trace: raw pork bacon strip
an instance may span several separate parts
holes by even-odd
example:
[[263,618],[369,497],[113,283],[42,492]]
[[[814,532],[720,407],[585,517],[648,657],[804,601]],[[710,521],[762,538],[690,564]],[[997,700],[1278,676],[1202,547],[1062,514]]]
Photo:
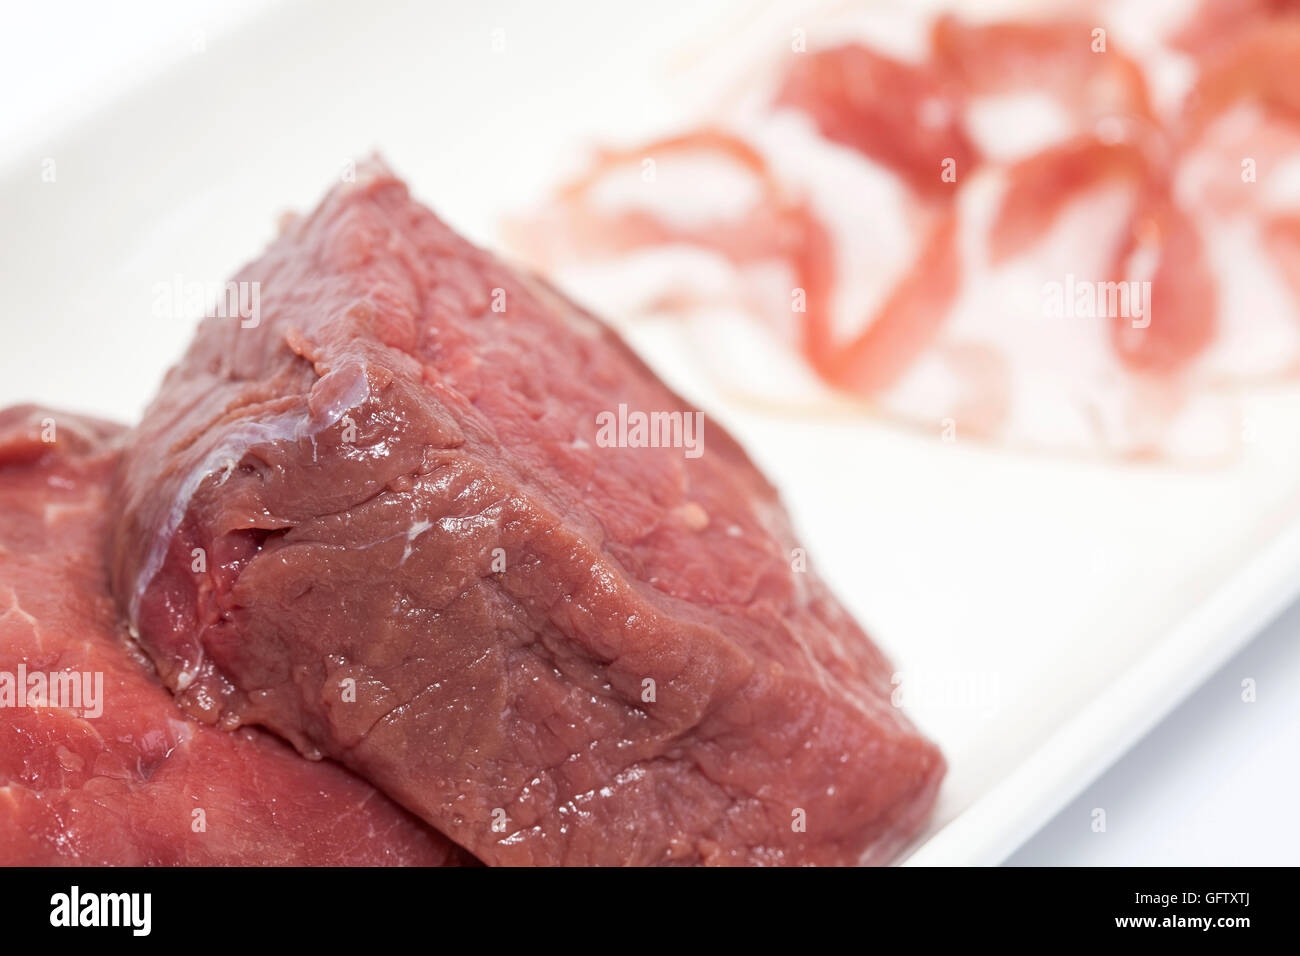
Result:
[[[943,759],[890,702],[892,668],[815,575],[791,564],[796,542],[776,493],[728,435],[709,421],[698,458],[677,447],[604,447],[596,416],[616,409],[693,414],[604,326],[543,284],[511,270],[453,234],[379,165],[332,193],[237,277],[262,283],[259,327],[208,319],[133,434],[123,460],[114,546],[114,586],[165,681],[188,711],[208,722],[264,724],[309,753],[336,757],[490,864],[842,864],[887,861],[922,825],[943,774]],[[205,574],[190,570],[194,547],[212,556]]]
[[[936,207],[931,226],[921,242],[915,265],[898,281],[862,332],[847,342],[834,342],[829,315],[833,280],[808,289],[809,304],[805,325],[819,330],[806,354],[814,368],[830,383],[865,394],[873,394],[893,383],[907,365],[929,346],[960,288],[960,271],[955,214],[950,208],[955,187],[940,175],[946,161],[963,175],[979,166],[979,156],[961,124],[961,99],[955,85],[930,71],[899,62],[858,46],[845,46],[799,58],[785,78],[774,104],[805,110],[825,137],[868,155],[901,177],[918,197]],[[799,277],[812,272],[811,255],[830,265],[830,251],[804,247]]]
[[[634,151],[605,151],[588,176],[565,187],[552,214],[520,236],[520,245],[532,245],[532,258],[547,258],[560,246],[584,253],[605,255],[671,245],[697,246],[716,252],[738,267],[764,261],[788,264],[794,286],[806,294],[806,309],[798,328],[801,351],[809,363],[827,380],[853,390],[872,391],[896,379],[909,360],[926,348],[951,304],[960,283],[954,215],[943,199],[934,200],[934,221],[918,252],[918,266],[903,276],[863,331],[848,341],[836,340],[830,314],[834,282],[832,239],[807,203],[792,198],[782,189],[764,158],[747,142],[721,131],[709,130],[654,142]],[[703,226],[675,223],[643,208],[607,213],[589,204],[589,195],[599,187],[603,177],[641,162],[647,154],[663,159],[687,153],[714,153],[733,161],[760,184],[760,199],[740,217],[716,219]],[[686,290],[673,289],[659,296],[658,303],[687,308],[700,302]]]
[[1235,43],[1243,24],[1263,23],[1270,24],[1275,20],[1285,21],[1289,18],[1300,14],[1300,3],[1295,0],[1205,0],[1198,9],[1194,9],[1186,24],[1172,38],[1173,46],[1199,57],[1205,57],[1219,52]]
[[1290,216],[1280,216],[1269,221],[1265,228],[1265,240],[1268,249],[1282,271],[1284,278],[1295,297],[1300,301],[1300,214]]
[[790,69],[775,100],[777,106],[790,106],[806,111],[826,138],[869,155],[901,177],[918,196],[943,201],[951,198],[953,187],[938,176],[943,162],[951,158],[962,175],[976,168],[979,154],[962,126],[962,88],[941,73],[903,63],[860,46],[844,46],[800,57]]
[[945,209],[922,244],[917,259],[919,264],[901,279],[862,333],[814,366],[833,384],[864,394],[874,394],[895,383],[906,367],[931,345],[959,290],[961,269],[957,246],[957,223],[955,213]]
[[[1204,245],[1191,219],[1173,199],[1167,186],[1148,184],[1142,193],[1112,273],[1117,281],[1134,280],[1151,282],[1151,303],[1159,303],[1160,319],[1153,318],[1146,328],[1137,328],[1127,316],[1112,316],[1113,339],[1117,353],[1132,368],[1155,373],[1174,373],[1207,348],[1214,338],[1217,312],[1217,288],[1212,278]],[[1141,271],[1141,262],[1155,262],[1148,274]]]
[[[719,252],[736,266],[772,259],[794,262],[799,282],[818,300],[828,294],[829,286],[823,265],[829,254],[828,241],[805,204],[787,200],[763,157],[751,145],[722,131],[706,130],[649,144],[648,148],[658,155],[697,153],[717,156],[735,168],[738,174],[753,180],[761,196],[758,203],[733,220],[717,219],[701,224],[672,224],[650,212],[636,211],[609,217],[583,214],[589,192],[598,185],[600,176],[641,162],[646,151],[624,152],[605,151],[599,161],[599,172],[584,181],[572,184],[560,197],[567,208],[579,214],[551,227],[562,233],[564,241],[582,247],[604,242],[611,250],[626,251],[672,243],[706,246]],[[827,346],[828,329],[814,317],[807,325],[805,344],[810,356],[819,356]]]
[[[810,305],[801,330],[801,346],[813,366],[826,369],[836,353],[826,310],[832,288],[830,239],[807,204],[787,197],[761,154],[741,139],[720,130],[705,130],[652,143],[635,151],[603,151],[591,175],[568,186],[560,195],[560,209],[538,230],[530,230],[541,243],[532,253],[538,258],[559,243],[574,249],[627,252],[664,245],[681,244],[706,247],[719,253],[737,268],[765,260],[790,263],[797,287],[805,290]],[[713,219],[703,224],[672,223],[648,210],[633,210],[606,215],[589,205],[589,194],[599,186],[602,177],[641,163],[647,152],[663,158],[679,154],[704,154],[719,157],[735,167],[739,175],[755,180],[760,199],[738,217]],[[660,300],[688,304],[696,300],[683,290],[667,290]]]
[[966,97],[1031,90],[1047,92],[1063,103],[1082,122],[1118,117],[1153,119],[1152,109],[1145,79],[1134,60],[1109,47],[1104,54],[1092,51],[1093,24],[1085,22],[1005,22],[972,25],[951,14],[938,17],[931,32],[931,69]]
[[[1132,182],[1139,196],[1109,275],[1116,281],[1151,281],[1151,301],[1161,303],[1161,320],[1137,329],[1128,316],[1112,316],[1116,353],[1133,368],[1157,372],[1175,372],[1210,344],[1213,338],[1216,312],[1216,288],[1210,276],[1205,249],[1190,218],[1175,203],[1161,171],[1147,152],[1128,142],[1107,143],[1089,135],[1031,156],[1010,168],[1008,187],[990,235],[991,260],[997,264],[1039,242],[1075,195],[1111,179]],[[1143,263],[1154,263],[1144,271]]]
[[[1284,64],[1296,62],[1300,21],[1277,3],[1261,25],[1232,22],[1231,37],[1202,52],[1202,75],[1181,116],[1157,112],[1142,68],[1110,31],[1105,52],[1094,52],[1092,22],[970,23],[949,15],[935,20],[925,60],[905,63],[837,36],[836,46],[793,57],[764,105],[733,112],[714,126],[754,151],[770,182],[735,231],[797,286],[818,275],[804,314],[785,314],[807,363],[825,382],[911,420],[933,422],[968,405],[974,388],[1009,396],[966,428],[1013,441],[1086,443],[1115,454],[1215,458],[1231,451],[1237,431],[1229,404],[1197,383],[1269,374],[1292,343],[1274,327],[1274,345],[1240,349],[1251,315],[1221,292],[1227,260],[1213,260],[1207,239],[1217,227],[1212,190],[1242,207],[1235,156],[1227,167],[1195,141],[1236,104],[1255,103],[1275,121],[1295,114],[1297,86]],[[602,162],[562,196],[537,233],[560,238],[534,259],[610,309],[666,305],[602,298],[591,268],[575,274],[567,265],[604,262],[622,271],[653,264],[656,248],[720,253],[736,263],[731,237],[674,226],[682,202],[663,181],[616,206],[599,186],[612,170]],[[887,170],[910,199],[901,206],[915,240],[913,263],[887,275],[851,253],[864,233],[885,224],[886,208],[863,215],[846,191],[843,203],[812,200],[830,171],[842,170],[846,149],[860,155],[863,169]],[[990,160],[967,127],[974,108],[988,97],[1045,92],[1067,118],[1068,136],[1032,153]],[[1037,289],[1070,273],[1093,284],[1151,282],[1152,321],[1125,314],[1096,319],[1039,320],[1037,329],[998,313],[1010,290],[1031,310],[1043,308]],[[781,322],[780,284],[738,268],[735,300]],[[775,208],[801,208],[808,211],[801,230],[821,242],[802,246],[774,241]],[[646,220],[661,224],[656,234],[613,257],[607,240]],[[1177,187],[1179,165],[1189,153],[1216,177],[1191,192]],[[1270,171],[1295,150],[1293,142],[1273,134],[1270,148],[1254,141],[1252,151]],[[1057,403],[1073,422],[1046,427],[1034,410]],[[1050,356],[1053,320],[1059,346],[1083,359],[1059,375],[1064,358]],[[662,142],[625,155],[669,160],[674,150]],[[1290,244],[1271,235],[1261,238],[1284,265]],[[700,303],[678,289],[672,304],[701,316]],[[1061,224],[1070,223],[1078,251],[1062,256]],[[941,180],[941,162],[957,159],[958,183]],[[790,117],[802,114],[820,139],[810,139]],[[1235,349],[1227,359],[1215,347],[1230,331]],[[967,378],[973,354],[988,374]],[[692,214],[706,218],[711,208],[695,199]],[[812,248],[830,248],[819,269]],[[875,297],[861,294],[866,282],[877,282]],[[992,191],[992,215],[982,219]]]
[[1007,174],[1008,185],[990,232],[990,259],[995,264],[1001,264],[1040,242],[1068,205],[1078,195],[1111,180],[1142,182],[1148,173],[1149,161],[1141,149],[1129,142],[1105,142],[1090,133],[1034,154],[1012,165]]
[[1239,101],[1251,100],[1287,116],[1293,122],[1300,122],[1300,84],[1296,77],[1296,64],[1300,57],[1300,14],[1292,17],[1249,24],[1234,34],[1232,43],[1219,46],[1202,60],[1202,69],[1195,86],[1189,95],[1184,123],[1186,136],[1195,136],[1202,133],[1211,120]]
[[[266,733],[251,729],[228,733],[184,718],[119,620],[104,570],[110,477],[117,460],[118,426],[44,409],[20,407],[0,410],[0,670],[13,675],[23,663],[29,673],[86,672],[104,675],[99,716],[83,716],[74,710],[32,706],[0,708],[0,862],[6,865],[439,865],[469,861],[468,856],[340,766],[306,761]],[[203,828],[196,830],[195,810],[203,810]],[[53,421],[53,443],[45,423]]]

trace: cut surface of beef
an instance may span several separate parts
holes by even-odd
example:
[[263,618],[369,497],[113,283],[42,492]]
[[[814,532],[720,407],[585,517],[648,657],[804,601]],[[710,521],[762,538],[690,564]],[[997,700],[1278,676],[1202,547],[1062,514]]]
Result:
[[130,865],[279,864],[312,865],[442,864],[467,858],[440,835],[337,764],[309,762],[267,732],[252,728],[230,733],[185,718],[121,623],[108,587],[105,558],[109,479],[115,464],[118,426],[30,406],[0,410],[0,742],[0,865]]
[[260,315],[247,319],[208,318],[127,443],[114,495],[113,588],[167,684],[190,715],[225,726],[260,724],[291,740],[304,754],[338,759],[489,864],[840,864],[887,861],[924,822],[944,770],[941,755],[890,702],[892,667],[805,563],[778,496],[732,438],[669,390],[609,329],[536,278],[519,273],[455,235],[377,161],[331,192],[312,215],[287,222],[278,240],[234,280],[259,283]]

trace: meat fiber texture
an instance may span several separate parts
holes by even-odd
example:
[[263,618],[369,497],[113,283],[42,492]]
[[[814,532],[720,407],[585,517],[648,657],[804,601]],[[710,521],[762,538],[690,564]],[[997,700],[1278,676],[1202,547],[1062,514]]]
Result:
[[[440,864],[465,858],[462,851],[337,764],[307,762],[282,742],[253,727],[230,734],[185,718],[145,657],[131,642],[110,595],[104,563],[110,474],[116,462],[117,426],[58,412],[24,406],[0,411],[0,672],[0,865],[290,864],[303,865]],[[60,674],[58,691],[47,675]],[[15,680],[25,675],[20,699]],[[45,690],[30,675],[43,674]]]
[[128,442],[115,503],[114,586],[166,683],[191,715],[226,727],[258,723],[291,740],[305,755],[337,758],[489,864],[844,864],[886,862],[922,825],[945,768],[940,754],[890,702],[892,666],[810,570],[776,493],[726,432],[706,421],[701,447],[638,447],[636,433],[620,445],[609,418],[664,412],[695,416],[609,329],[536,278],[519,273],[455,235],[377,161],[331,192],[312,215],[288,222],[269,250],[234,278],[260,284],[260,315],[207,319]]

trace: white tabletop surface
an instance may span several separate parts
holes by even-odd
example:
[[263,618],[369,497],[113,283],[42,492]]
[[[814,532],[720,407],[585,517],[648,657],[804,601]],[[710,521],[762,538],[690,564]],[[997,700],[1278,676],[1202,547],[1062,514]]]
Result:
[[[1300,776],[1300,607],[1293,606],[1009,859],[1016,865],[1084,864],[1089,865],[1300,864],[1300,825],[1295,821],[1294,802]],[[267,7],[269,0],[192,0],[186,5],[167,0],[126,0],[109,6],[89,0],[47,0],[41,4],[15,5],[7,11],[6,30],[0,33],[0,84],[8,93],[0,102],[0,165],[163,70],[202,43]],[[1094,832],[1095,810],[1105,810],[1106,831]],[[1243,700],[1245,682],[1254,687],[1254,702]]]

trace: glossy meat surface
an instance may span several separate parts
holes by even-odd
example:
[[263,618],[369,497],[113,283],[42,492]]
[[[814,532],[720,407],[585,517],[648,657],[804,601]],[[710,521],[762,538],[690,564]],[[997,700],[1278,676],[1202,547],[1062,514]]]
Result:
[[117,426],[45,409],[19,407],[0,411],[0,669],[13,681],[20,672],[91,675],[79,685],[90,693],[78,700],[63,696],[54,703],[81,703],[80,709],[34,706],[36,697],[13,698],[0,708],[0,863],[7,865],[436,865],[465,858],[459,849],[336,764],[309,762],[265,732],[250,728],[230,734],[188,719],[181,713],[140,650],[131,643],[110,596],[104,564],[109,478],[116,460]]
[[[597,426],[603,412],[693,413],[603,325],[546,287],[459,239],[378,163],[335,191],[235,278],[262,284],[259,324],[210,318],[133,435],[120,476],[113,582],[165,680],[188,712],[213,723],[266,725],[308,753],[336,757],[485,861],[496,864],[836,864],[886,861],[925,819],[944,769],[941,756],[890,702],[891,666],[805,564],[777,495],[728,434],[706,419],[698,456],[685,447],[607,447]],[[190,570],[196,548],[208,557],[204,573]]]

